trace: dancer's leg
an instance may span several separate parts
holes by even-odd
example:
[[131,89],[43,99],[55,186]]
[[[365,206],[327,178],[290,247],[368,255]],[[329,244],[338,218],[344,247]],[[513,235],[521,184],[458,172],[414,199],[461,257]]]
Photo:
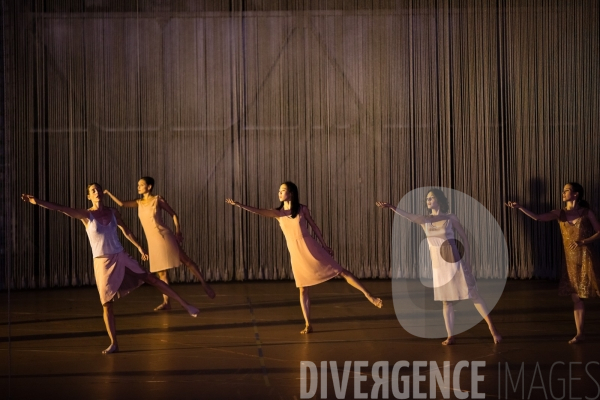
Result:
[[359,290],[363,293],[372,304],[381,309],[383,303],[381,299],[372,296],[357,279],[350,271],[344,269],[340,274],[350,285]]
[[574,316],[576,327],[577,333],[575,337],[569,341],[570,344],[574,344],[579,343],[585,340],[584,329],[584,320],[585,312],[584,303],[582,299],[576,294],[572,294],[572,298],[574,305]]
[[499,343],[503,339],[496,329],[489,315],[489,312],[485,303],[478,293],[476,293],[475,297],[472,298],[475,307],[480,314],[486,322],[495,342],[493,343]]
[[183,298],[178,295],[171,287],[160,280],[153,275],[149,273],[143,274],[137,274],[126,268],[125,270],[127,274],[135,276],[139,279],[143,280],[144,282],[154,286],[164,294],[165,294],[172,298],[181,304],[188,312],[192,317],[197,317],[199,310],[195,307],[186,302]]
[[103,304],[103,317],[108,335],[111,341],[110,346],[104,350],[103,350],[102,354],[107,354],[114,353],[119,351],[118,344],[116,336],[116,328],[112,301],[107,303]]
[[305,328],[299,333],[304,334],[308,334],[312,332],[312,326],[310,322],[310,302],[309,287],[299,287],[300,295],[300,302],[303,314],[305,321]]
[[209,298],[212,299],[216,296],[213,290],[204,279],[203,275],[201,273],[197,264],[187,256],[187,254],[180,247],[180,254],[179,252],[180,259],[190,270],[196,277],[200,281],[203,288]]
[[[168,296],[164,294],[163,295],[163,303],[158,306],[153,310],[156,311],[166,311],[171,309],[170,300]],[[159,279],[167,285],[169,285],[168,272],[167,270],[163,270],[165,271],[161,271],[157,272]]]
[[446,340],[441,343],[444,345],[450,345],[454,344],[455,339],[453,335],[454,320],[454,316],[453,301],[443,301],[443,312],[444,320],[448,336]]

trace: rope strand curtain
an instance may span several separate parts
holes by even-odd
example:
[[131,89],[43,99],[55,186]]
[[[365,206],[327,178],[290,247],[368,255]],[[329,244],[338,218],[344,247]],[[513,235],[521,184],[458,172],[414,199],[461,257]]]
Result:
[[[596,0],[384,1],[367,0],[122,2],[103,0],[77,1],[3,0],[4,155],[3,200],[5,252],[0,287],[27,288],[93,285],[91,254],[82,223],[20,202],[19,193],[32,193],[44,200],[86,209],[86,184],[95,180],[122,199],[135,199],[138,178],[148,175],[156,179],[155,193],[164,197],[181,218],[185,250],[211,281],[291,279],[288,252],[276,221],[241,212],[223,202],[226,196],[263,209],[278,206],[276,194],[281,181],[294,181],[340,263],[360,278],[390,278],[392,215],[375,208],[375,200],[395,202],[412,189],[427,186],[449,187],[470,195],[486,207],[504,230],[510,254],[511,278],[556,278],[561,266],[562,248],[557,224],[536,223],[502,205],[511,198],[539,213],[560,207],[562,184],[574,180],[583,184],[593,209],[599,212],[600,196],[598,115],[600,108],[600,6]],[[135,209],[121,209],[122,215],[139,239],[144,237]],[[185,267],[169,272],[176,283],[194,280]],[[126,251],[136,255],[136,249],[126,242]]]

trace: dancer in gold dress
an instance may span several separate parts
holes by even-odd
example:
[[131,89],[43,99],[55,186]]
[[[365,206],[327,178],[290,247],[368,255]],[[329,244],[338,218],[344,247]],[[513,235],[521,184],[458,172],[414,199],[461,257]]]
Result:
[[589,245],[600,238],[600,224],[584,199],[584,189],[578,182],[570,182],[563,187],[562,199],[565,204],[565,208],[538,215],[526,209],[516,202],[509,201],[505,204],[511,208],[518,209],[531,218],[538,221],[547,221],[558,220],[563,240],[565,255],[565,260],[559,285],[559,295],[570,295],[574,304],[574,316],[577,333],[569,342],[573,344],[585,341],[584,326],[585,307],[582,299],[593,297],[600,297],[600,266],[595,258]]

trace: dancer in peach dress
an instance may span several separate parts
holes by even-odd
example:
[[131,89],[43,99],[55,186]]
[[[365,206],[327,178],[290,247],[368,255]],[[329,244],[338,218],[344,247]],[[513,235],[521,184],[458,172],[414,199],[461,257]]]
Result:
[[86,210],[72,208],[41,200],[29,194],[21,194],[22,200],[52,210],[59,211],[70,217],[81,220],[86,228],[94,258],[94,274],[104,312],[104,320],[111,343],[103,352],[105,354],[114,353],[119,351],[116,333],[114,313],[112,304],[115,299],[126,295],[145,282],[156,287],[160,291],[178,301],[188,312],[191,316],[196,317],[199,310],[186,302],[168,286],[141,268],[138,263],[125,252],[118,238],[117,227],[121,229],[127,239],[137,247],[144,261],[149,258],[129,228],[124,224],[119,213],[114,209],[103,205],[103,195],[101,186],[95,182],[88,186],[88,198],[92,203],[92,207]]
[[[167,270],[177,267],[184,263],[201,283],[207,295],[211,299],[215,297],[215,293],[205,280],[196,263],[188,257],[181,246],[183,239],[178,218],[176,214],[166,201],[160,196],[151,194],[155,183],[154,179],[150,177],[142,177],[138,182],[138,192],[143,198],[123,202],[107,190],[103,192],[108,195],[121,207],[131,207],[138,208],[138,215],[145,233],[149,250],[150,272],[156,272],[162,281],[169,285]],[[173,219],[175,234],[164,224],[162,217],[162,210],[166,211]],[[155,311],[171,310],[169,296],[163,295],[163,303],[156,307]]]
[[[338,275],[343,277],[349,284],[362,292],[368,300],[378,308],[382,308],[382,300],[371,295],[352,273],[340,266],[332,257],[333,252],[326,244],[319,229],[313,220],[307,207],[299,203],[298,187],[292,182],[285,182],[280,186],[279,193],[280,206],[276,209],[260,209],[244,205],[231,199],[226,199],[226,203],[260,215],[277,219],[285,236],[290,256],[294,278],[300,293],[300,302],[305,322],[305,328],[299,333],[306,334],[313,332],[310,316],[310,304],[309,287],[326,281]],[[320,245],[313,239],[308,230],[307,223],[322,244]]]

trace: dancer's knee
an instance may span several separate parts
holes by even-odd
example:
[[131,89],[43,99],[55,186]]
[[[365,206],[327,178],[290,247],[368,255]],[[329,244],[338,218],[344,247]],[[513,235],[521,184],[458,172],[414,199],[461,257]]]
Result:
[[583,305],[583,300],[576,294],[572,294],[572,300],[575,306],[576,305]]
[[453,308],[453,306],[454,302],[452,301],[443,301],[443,307],[446,308]]
[[346,269],[344,268],[342,268],[341,273],[340,271],[339,276],[343,277],[345,279],[352,277],[354,277],[352,273]]

